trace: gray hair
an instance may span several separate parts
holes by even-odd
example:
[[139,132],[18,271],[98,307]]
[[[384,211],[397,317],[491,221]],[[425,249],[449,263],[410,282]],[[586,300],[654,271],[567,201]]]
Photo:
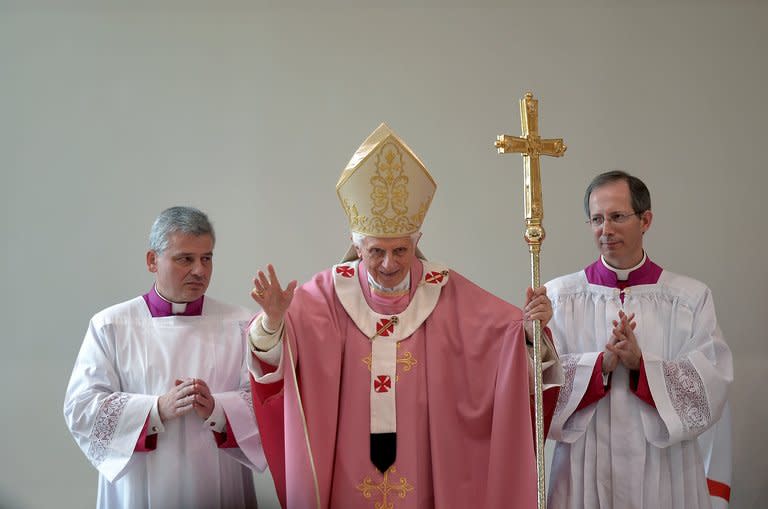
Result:
[[612,170],[597,175],[590,183],[586,190],[584,197],[584,209],[588,219],[590,215],[589,202],[591,194],[595,189],[607,184],[618,181],[626,181],[629,187],[633,212],[640,214],[651,209],[651,200],[649,190],[642,180],[623,171],[619,170]]
[[[371,237],[373,236],[363,234],[361,233],[352,231],[351,233],[352,243],[357,247],[362,248],[362,241],[367,237]],[[417,231],[408,235],[410,238],[414,246],[415,246],[421,236],[421,232]]]
[[185,234],[198,236],[203,235],[210,235],[215,244],[215,233],[213,227],[205,213],[193,207],[181,206],[175,206],[164,210],[155,220],[151,228],[149,236],[149,249],[160,255],[168,247],[170,235],[179,232]]

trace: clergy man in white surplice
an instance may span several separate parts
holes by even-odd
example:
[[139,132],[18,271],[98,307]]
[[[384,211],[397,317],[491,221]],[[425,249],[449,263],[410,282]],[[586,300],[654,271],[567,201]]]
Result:
[[204,213],[189,207],[173,207],[160,214],[152,228],[146,266],[155,274],[155,283],[150,292],[106,309],[93,316],[79,352],[65,397],[64,418],[76,442],[99,473],[97,501],[98,508],[198,508],[203,509],[257,507],[251,469],[264,470],[266,463],[253,415],[242,330],[252,314],[248,310],[222,303],[204,295],[210,281],[215,234]]
[[728,507],[731,474],[730,423],[726,394],[733,375],[731,353],[717,324],[711,291],[702,283],[660,268],[643,250],[643,239],[652,222],[649,191],[642,181],[617,170],[598,175],[586,190],[584,206],[601,257],[582,271],[555,279],[546,285],[555,312],[550,324],[567,375],[552,420],[550,438],[557,440],[551,471],[549,505],[554,508],[700,509]]

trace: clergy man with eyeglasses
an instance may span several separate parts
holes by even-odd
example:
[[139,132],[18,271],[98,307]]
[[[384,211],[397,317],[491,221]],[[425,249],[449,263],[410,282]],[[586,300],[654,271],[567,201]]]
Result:
[[655,509],[728,507],[731,474],[730,423],[727,394],[733,375],[731,353],[717,324],[712,294],[703,283],[668,271],[651,261],[642,243],[653,221],[649,191],[643,181],[622,171],[611,171],[596,176],[585,191],[584,206],[588,223],[601,257],[582,271],[557,278],[546,285],[554,310],[549,324],[563,363],[566,379],[556,406],[549,438],[556,440],[549,489],[550,508],[651,508]]

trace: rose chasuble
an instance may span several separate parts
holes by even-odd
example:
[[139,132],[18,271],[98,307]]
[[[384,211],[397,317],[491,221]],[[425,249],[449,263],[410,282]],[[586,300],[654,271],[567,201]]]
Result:
[[[255,411],[271,470],[284,508],[460,508],[535,507],[537,491],[528,357],[521,310],[487,292],[441,264],[417,260],[411,266],[409,291],[405,297],[389,301],[371,291],[365,264],[351,259],[320,273],[297,289],[284,321],[277,368],[268,365],[260,353],[250,358]],[[339,193],[353,231],[379,237],[402,237],[419,230],[434,190],[434,182],[414,155],[384,124],[362,146],[340,178]],[[549,414],[554,409],[561,372],[558,361],[545,363]],[[377,196],[391,197],[377,213]],[[374,442],[383,437],[383,453]],[[350,191],[345,185],[358,186],[361,192]]]

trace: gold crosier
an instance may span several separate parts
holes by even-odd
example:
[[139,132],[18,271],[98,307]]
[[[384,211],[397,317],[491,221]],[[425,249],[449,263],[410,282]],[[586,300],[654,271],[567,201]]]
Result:
[[[540,139],[538,124],[538,100],[528,91],[520,102],[520,111],[523,137],[518,137],[498,134],[495,145],[499,154],[512,153],[523,154],[524,174],[525,239],[529,247],[531,267],[531,286],[537,289],[540,285],[540,249],[546,234],[542,225],[543,211],[540,171],[540,155],[559,157],[563,156],[567,148],[561,139]],[[546,509],[544,448],[543,393],[541,347],[541,324],[539,320],[533,322],[534,330],[535,402],[537,478],[538,496],[538,509]]]

